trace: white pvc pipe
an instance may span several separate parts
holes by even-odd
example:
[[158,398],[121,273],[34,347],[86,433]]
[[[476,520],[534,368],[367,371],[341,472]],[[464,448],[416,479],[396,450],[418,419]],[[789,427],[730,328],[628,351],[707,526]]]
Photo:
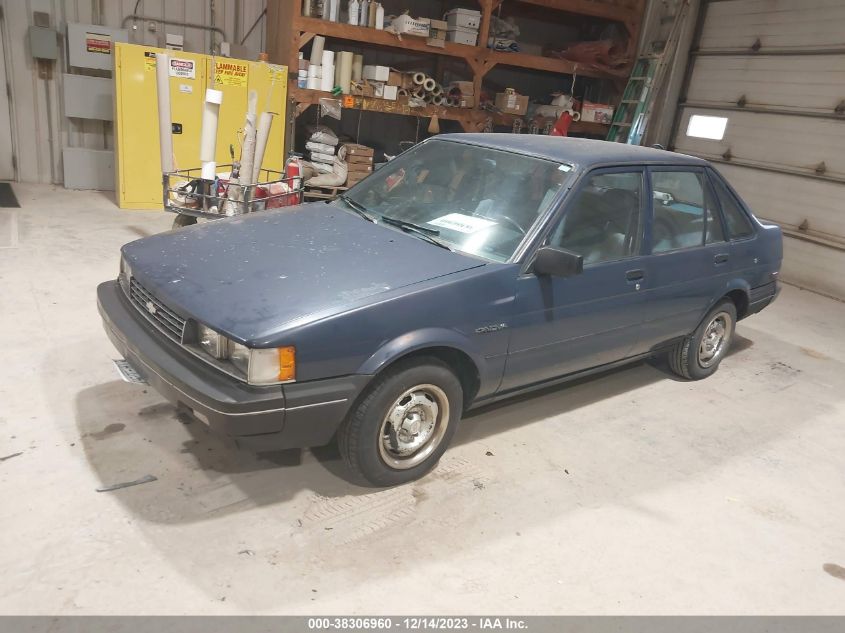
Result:
[[335,71],[334,66],[334,51],[326,51],[324,50],[322,54],[322,67],[321,90],[330,92],[334,86],[334,75]]
[[250,90],[248,97],[248,108],[244,128],[244,141],[241,158],[240,179],[240,184],[245,185],[253,184],[255,180],[252,180],[256,143],[256,112],[258,96],[256,91]]
[[318,35],[313,38],[310,60],[310,64],[315,65],[320,65],[324,48],[325,41],[325,37]]
[[223,97],[222,91],[207,88],[203,111],[201,132],[200,151],[200,159],[202,166],[202,179],[213,180],[216,174],[216,147],[219,112]]
[[268,140],[275,112],[263,112],[260,117],[257,130],[253,169],[252,172],[252,183],[259,182],[259,177]]
[[168,173],[174,171],[172,134],[172,126],[170,96],[169,65],[169,55],[162,53],[156,53],[156,76],[160,143],[160,159],[162,173]]

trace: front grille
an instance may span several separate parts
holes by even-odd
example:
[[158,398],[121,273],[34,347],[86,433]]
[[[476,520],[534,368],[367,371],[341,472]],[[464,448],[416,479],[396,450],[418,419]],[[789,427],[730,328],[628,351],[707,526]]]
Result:
[[130,281],[130,298],[132,302],[141,313],[166,334],[176,341],[181,343],[186,321],[156,298],[148,291],[133,277]]

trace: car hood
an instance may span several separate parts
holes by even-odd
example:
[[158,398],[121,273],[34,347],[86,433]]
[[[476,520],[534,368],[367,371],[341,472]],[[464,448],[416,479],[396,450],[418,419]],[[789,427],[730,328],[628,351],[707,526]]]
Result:
[[289,323],[311,315],[336,313],[360,304],[362,300],[410,285],[483,265],[478,259],[443,249],[410,235],[368,221],[342,209],[323,203],[315,203],[206,223],[147,237],[123,246],[123,254],[138,281],[169,307],[196,319],[241,342],[257,344]]

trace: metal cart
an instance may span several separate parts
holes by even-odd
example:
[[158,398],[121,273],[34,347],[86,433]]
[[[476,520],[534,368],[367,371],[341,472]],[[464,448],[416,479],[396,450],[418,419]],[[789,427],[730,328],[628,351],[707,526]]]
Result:
[[[177,214],[172,225],[176,228],[196,223],[199,218],[210,220],[299,204],[302,202],[303,190],[302,179],[298,176],[288,177],[282,172],[262,168],[259,173],[259,182],[249,185],[236,184],[223,179],[205,180],[201,178],[201,167],[163,173],[163,202],[165,211]],[[233,164],[217,166],[221,171],[232,170]]]

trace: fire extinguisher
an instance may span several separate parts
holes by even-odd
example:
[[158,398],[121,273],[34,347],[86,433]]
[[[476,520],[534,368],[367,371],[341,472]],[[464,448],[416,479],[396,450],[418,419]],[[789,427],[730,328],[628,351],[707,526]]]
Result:
[[287,198],[286,206],[300,203],[302,200],[302,166],[301,162],[302,156],[294,152],[290,152],[284,171],[287,184],[291,193]]
[[285,176],[288,181],[289,185],[293,191],[298,191],[302,185],[302,174],[301,155],[291,152],[285,166]]

